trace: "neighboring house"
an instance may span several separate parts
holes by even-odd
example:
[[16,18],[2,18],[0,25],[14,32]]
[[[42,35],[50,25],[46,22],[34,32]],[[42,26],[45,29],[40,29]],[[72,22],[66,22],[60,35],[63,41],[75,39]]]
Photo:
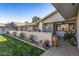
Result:
[[4,23],[0,23],[0,34],[5,33],[5,24]]
[[16,31],[26,31],[27,30],[26,23],[14,22],[12,22],[11,25],[13,26]]
[[17,22],[13,22],[9,24],[6,24],[9,26],[5,26],[12,29],[10,30],[22,31],[38,31],[39,29],[39,21],[41,20],[30,23],[25,23],[27,22],[23,23]]
[[39,24],[40,20],[37,21],[32,23],[30,23],[26,24],[27,30],[28,31],[39,31]]

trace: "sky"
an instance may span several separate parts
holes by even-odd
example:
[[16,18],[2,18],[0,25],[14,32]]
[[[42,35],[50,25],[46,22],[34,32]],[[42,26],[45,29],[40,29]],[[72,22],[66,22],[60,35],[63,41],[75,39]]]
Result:
[[42,18],[54,11],[55,11],[55,8],[53,7],[54,6],[48,3],[0,3],[0,22],[4,23],[13,22],[25,22],[26,21],[31,22],[33,17],[36,16],[40,17],[41,18]]

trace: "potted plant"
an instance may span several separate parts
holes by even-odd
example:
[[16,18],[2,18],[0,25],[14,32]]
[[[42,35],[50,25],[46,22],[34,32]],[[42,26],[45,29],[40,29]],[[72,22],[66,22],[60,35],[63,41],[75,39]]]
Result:
[[50,42],[50,41],[46,39],[45,41],[44,39],[43,46],[43,47],[47,49],[51,46],[49,44]]

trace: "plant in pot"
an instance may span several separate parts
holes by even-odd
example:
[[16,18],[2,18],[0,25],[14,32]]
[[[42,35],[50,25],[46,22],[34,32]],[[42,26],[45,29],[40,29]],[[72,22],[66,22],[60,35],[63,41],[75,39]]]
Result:
[[58,47],[58,39],[56,35],[53,35],[52,38],[52,46],[57,47]]
[[51,42],[48,40],[44,40],[43,45],[44,48],[48,49],[50,47],[49,43]]

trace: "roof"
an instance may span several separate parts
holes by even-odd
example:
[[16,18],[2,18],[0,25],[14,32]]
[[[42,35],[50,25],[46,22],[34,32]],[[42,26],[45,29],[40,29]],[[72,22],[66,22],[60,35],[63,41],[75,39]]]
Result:
[[35,25],[35,23],[24,23],[18,22],[14,22],[12,23],[16,26],[24,26]]
[[6,25],[4,23],[0,23],[0,27],[4,27]]
[[14,22],[13,21],[13,25],[18,26],[25,26],[26,24],[26,23]]
[[57,14],[57,10],[53,12],[52,12],[43,18],[42,21],[43,21],[49,17],[55,14],[56,12]]
[[27,24],[26,22],[26,26],[29,25],[35,25],[35,23],[29,23]]
[[56,9],[65,19],[65,20],[69,18],[71,18],[75,16],[77,16],[79,5],[79,3],[52,3],[52,4]]

